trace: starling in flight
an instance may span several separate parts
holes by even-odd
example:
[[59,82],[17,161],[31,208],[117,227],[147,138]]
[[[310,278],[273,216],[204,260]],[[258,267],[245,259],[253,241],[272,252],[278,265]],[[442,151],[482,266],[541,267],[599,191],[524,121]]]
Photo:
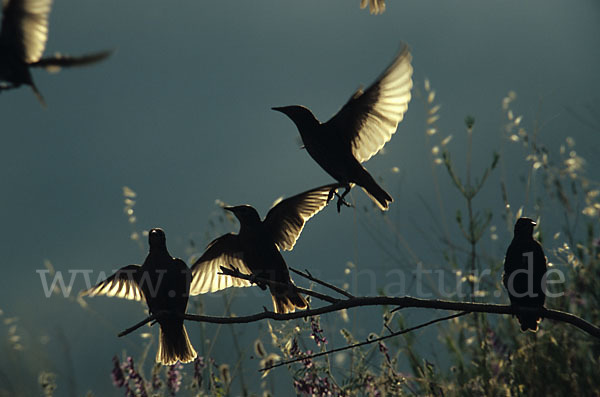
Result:
[[328,173],[345,187],[345,191],[339,199],[337,204],[339,212],[341,202],[346,204],[343,200],[353,184],[359,185],[382,210],[387,210],[392,198],[387,192],[383,190],[361,164],[369,159],[380,150],[395,132],[406,111],[411,98],[412,78],[411,54],[406,44],[392,63],[366,91],[358,89],[346,104],[326,123],[319,122],[308,108],[296,105],[272,108],[286,115],[294,122],[300,133],[304,146],[312,158]]
[[110,51],[106,51],[75,57],[57,54],[53,56],[42,58],[48,35],[48,18],[51,7],[52,0],[4,0],[2,26],[0,32],[0,81],[4,82],[0,87],[0,91],[5,89],[16,88],[23,84],[30,85],[39,100],[45,107],[45,101],[35,85],[30,72],[30,67],[43,67],[50,71],[54,71],[64,67],[82,66],[94,63],[104,59],[110,55]]
[[[307,191],[281,201],[270,209],[265,219],[261,221],[259,214],[253,207],[246,205],[223,208],[234,213],[240,224],[239,234],[228,233],[212,241],[203,254],[192,266],[193,277],[190,291],[191,295],[217,291],[230,287],[246,287],[251,285],[250,281],[235,277],[219,274],[221,266],[236,269],[240,272],[276,282],[277,284],[268,284],[271,294],[274,308],[277,313],[293,312],[296,308],[303,309],[307,307],[307,302],[294,288],[286,263],[279,250],[291,250],[303,229],[305,222],[326,206],[335,191],[341,185],[331,184]],[[264,290],[267,286],[259,284]]]
[[166,239],[164,231],[158,227],[149,231],[149,242],[150,250],[142,266],[136,265],[125,266],[110,277],[89,290],[83,292],[83,295],[95,296],[99,295],[116,296],[122,298],[140,301],[144,298],[152,315],[163,311],[170,311],[171,315],[162,316],[157,320],[160,326],[158,350],[156,356],[156,362],[166,365],[174,365],[178,360],[184,364],[195,359],[197,354],[190,342],[185,328],[183,319],[179,315],[184,314],[187,306],[191,276],[191,271],[183,260],[171,257],[166,246]]
[[[511,305],[518,307],[524,307],[539,308],[543,307],[545,300],[545,292],[543,281],[547,266],[547,259],[539,242],[533,238],[533,229],[536,224],[531,218],[521,218],[515,223],[514,237],[507,250],[504,265],[503,283],[509,294]],[[517,317],[523,331],[537,331],[541,318],[535,315],[518,314]]]

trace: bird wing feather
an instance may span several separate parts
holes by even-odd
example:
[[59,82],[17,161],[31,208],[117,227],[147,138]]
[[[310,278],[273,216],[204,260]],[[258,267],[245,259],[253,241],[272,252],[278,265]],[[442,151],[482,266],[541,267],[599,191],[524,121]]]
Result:
[[141,266],[137,265],[129,265],[120,269],[114,274],[105,280],[99,283],[94,287],[82,292],[83,296],[94,296],[105,295],[109,297],[117,297],[132,300],[140,301],[144,299],[144,293],[139,287],[138,283],[140,275]]
[[329,196],[331,191],[342,186],[339,184],[329,184],[301,193],[279,202],[270,209],[264,221],[265,225],[271,234],[274,242],[282,250],[291,250],[299,237],[306,222],[313,216],[323,209],[327,205]]
[[47,41],[48,33],[48,19],[51,8],[52,0],[9,0],[3,10],[3,15],[2,28],[0,32],[0,41],[6,46],[12,47],[24,62],[31,63],[38,61],[41,57]]
[[357,90],[347,103],[326,124],[330,125],[332,130],[342,135],[344,142],[351,146],[352,153],[359,162],[365,162],[378,152],[391,138],[396,131],[398,124],[403,118],[411,98],[412,80],[413,69],[411,65],[412,58],[408,46],[404,45],[402,49],[388,68],[379,76],[375,82],[364,91],[361,89]]
[[202,256],[195,261],[191,268],[192,274],[192,280],[190,290],[190,295],[196,295],[209,292],[213,292],[232,287],[247,287],[251,285],[250,281],[235,277],[219,274],[221,271],[220,266],[230,268],[234,267],[242,273],[247,274],[253,274],[244,261],[241,247],[239,241],[238,235],[228,233],[212,241],[208,246]]

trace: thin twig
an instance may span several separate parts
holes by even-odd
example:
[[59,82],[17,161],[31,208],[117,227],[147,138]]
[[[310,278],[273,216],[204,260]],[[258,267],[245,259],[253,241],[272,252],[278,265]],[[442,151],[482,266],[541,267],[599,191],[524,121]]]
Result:
[[312,276],[308,270],[306,270],[303,272],[297,269],[290,267],[289,269],[293,272],[312,281],[322,285],[348,298],[354,298],[355,296],[345,290],[324,281],[316,278]]
[[136,330],[146,324],[150,322],[155,320],[158,316],[155,314],[150,315],[150,316],[134,325],[134,326],[130,327],[118,334],[118,338],[126,335]]
[[253,275],[250,275],[242,273],[234,267],[233,269],[221,266],[220,269],[222,273],[218,273],[218,274],[231,276],[247,280],[257,284],[264,284],[276,286],[279,286],[283,288],[292,288],[298,292],[307,295],[320,299],[329,303],[335,303],[339,301],[339,299],[323,294],[315,292],[314,291],[298,287],[293,284],[282,283]]
[[373,343],[378,342],[382,340],[387,339],[420,329],[438,322],[444,321],[468,314],[468,311],[459,313],[432,320],[425,323],[386,335],[358,343],[334,349],[300,357],[277,363],[271,366],[260,369],[259,372],[267,371],[277,367],[325,355],[327,355]]
[[[569,323],[592,336],[600,338],[600,328],[575,315],[565,312],[544,308],[536,309],[532,308],[514,307],[509,305],[469,302],[459,302],[431,299],[422,299],[411,297],[366,296],[343,300],[339,300],[335,303],[319,308],[304,310],[283,314],[266,311],[247,316],[233,317],[225,317],[187,314],[181,315],[185,320],[220,324],[249,323],[269,319],[277,321],[285,321],[329,313],[351,308],[367,306],[397,306],[401,308],[422,308],[443,310],[515,315],[520,314],[537,315],[543,318],[556,321]],[[157,318],[155,313],[132,327],[122,332],[119,336],[127,335],[143,325]],[[164,315],[169,312],[162,312],[158,315]]]

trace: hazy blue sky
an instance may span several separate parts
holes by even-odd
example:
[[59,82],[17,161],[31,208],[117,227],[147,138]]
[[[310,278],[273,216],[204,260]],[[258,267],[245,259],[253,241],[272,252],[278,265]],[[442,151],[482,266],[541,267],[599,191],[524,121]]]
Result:
[[[474,163],[488,163],[493,150],[509,144],[502,137],[501,99],[512,89],[519,95],[514,110],[524,115],[524,126],[531,128],[536,117],[544,124],[542,140],[555,150],[567,135],[576,138],[578,153],[587,159],[590,172],[599,166],[600,132],[581,124],[566,111],[592,105],[598,115],[600,79],[600,3],[594,0],[576,1],[388,1],[387,11],[378,17],[358,8],[359,0],[263,1],[201,1],[111,0],[103,1],[56,1],[51,14],[46,55],[57,51],[74,54],[115,48],[113,56],[100,65],[52,74],[34,70],[34,78],[49,107],[43,110],[28,87],[0,94],[0,209],[3,276],[0,280],[0,307],[6,316],[18,316],[24,333],[31,341],[48,334],[55,341],[61,327],[70,342],[81,394],[90,387],[100,395],[114,392],[108,378],[111,357],[125,349],[137,355],[138,334],[117,340],[116,333],[144,317],[139,305],[101,297],[89,302],[107,325],[94,329],[97,318],[60,298],[44,299],[37,269],[48,259],[57,270],[80,269],[108,270],[144,260],[145,252],[128,238],[132,231],[123,212],[122,186],[127,185],[137,192],[137,229],[164,227],[171,254],[189,259],[188,241],[192,239],[202,248],[216,232],[233,231],[237,226],[211,230],[207,224],[219,216],[215,198],[231,204],[251,203],[264,215],[274,200],[332,181],[301,149],[295,125],[270,107],[297,104],[307,105],[323,122],[336,112],[360,84],[369,84],[387,66],[404,40],[412,47],[415,85],[422,92],[424,78],[429,78],[441,106],[440,136],[454,135],[449,146],[457,160],[464,151],[464,117],[469,114],[476,118]],[[389,213],[416,252],[427,257],[427,250],[414,224],[429,230],[431,221],[419,198],[434,202],[422,99],[415,92],[404,121],[384,151],[365,164],[396,199]],[[360,268],[384,269],[395,264],[371,239],[361,216],[346,208],[339,216],[332,205],[310,221],[293,252],[283,254],[290,265],[309,268],[331,279],[341,276],[346,261],[355,261]],[[497,178],[478,205],[501,205]],[[444,176],[441,186],[452,218],[457,197]],[[502,253],[510,236],[500,219],[495,219],[502,238],[489,249]],[[351,196],[361,206],[370,203],[358,189]],[[58,354],[53,366],[64,374],[63,357]],[[236,313],[249,313],[254,309],[237,302]],[[259,305],[271,305],[267,294],[254,299]],[[377,216],[371,222],[375,229],[383,230],[383,221]],[[515,194],[513,206],[520,207],[522,198]],[[505,159],[510,178],[512,159]],[[209,306],[207,312],[222,314]]]

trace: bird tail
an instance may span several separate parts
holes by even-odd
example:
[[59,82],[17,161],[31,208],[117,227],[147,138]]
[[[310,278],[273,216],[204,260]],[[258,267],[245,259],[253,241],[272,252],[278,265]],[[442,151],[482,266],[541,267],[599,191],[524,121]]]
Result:
[[166,365],[172,365],[179,361],[182,363],[186,363],[190,362],[196,358],[197,354],[190,341],[185,327],[183,322],[175,322],[160,325],[159,338],[159,344],[156,356],[156,362]]
[[357,183],[365,192],[379,208],[383,211],[388,210],[389,206],[389,203],[393,202],[393,198],[384,190],[377,183],[369,173],[365,169],[363,174],[361,173],[360,181],[357,181]]
[[292,288],[281,288],[283,289],[271,290],[272,296],[273,305],[276,313],[286,314],[284,313],[294,312],[296,308],[300,309],[304,309],[308,307],[308,304],[304,297],[303,297],[296,291]]
[[53,56],[43,58],[36,62],[30,64],[30,66],[37,67],[42,67],[51,72],[57,72],[63,67],[72,67],[89,65],[106,59],[113,51],[103,51],[81,56],[72,56],[57,54]]
[[541,317],[534,316],[528,315],[518,315],[517,318],[519,322],[521,327],[521,331],[524,332],[528,331],[537,332],[539,328],[539,324],[541,320]]

